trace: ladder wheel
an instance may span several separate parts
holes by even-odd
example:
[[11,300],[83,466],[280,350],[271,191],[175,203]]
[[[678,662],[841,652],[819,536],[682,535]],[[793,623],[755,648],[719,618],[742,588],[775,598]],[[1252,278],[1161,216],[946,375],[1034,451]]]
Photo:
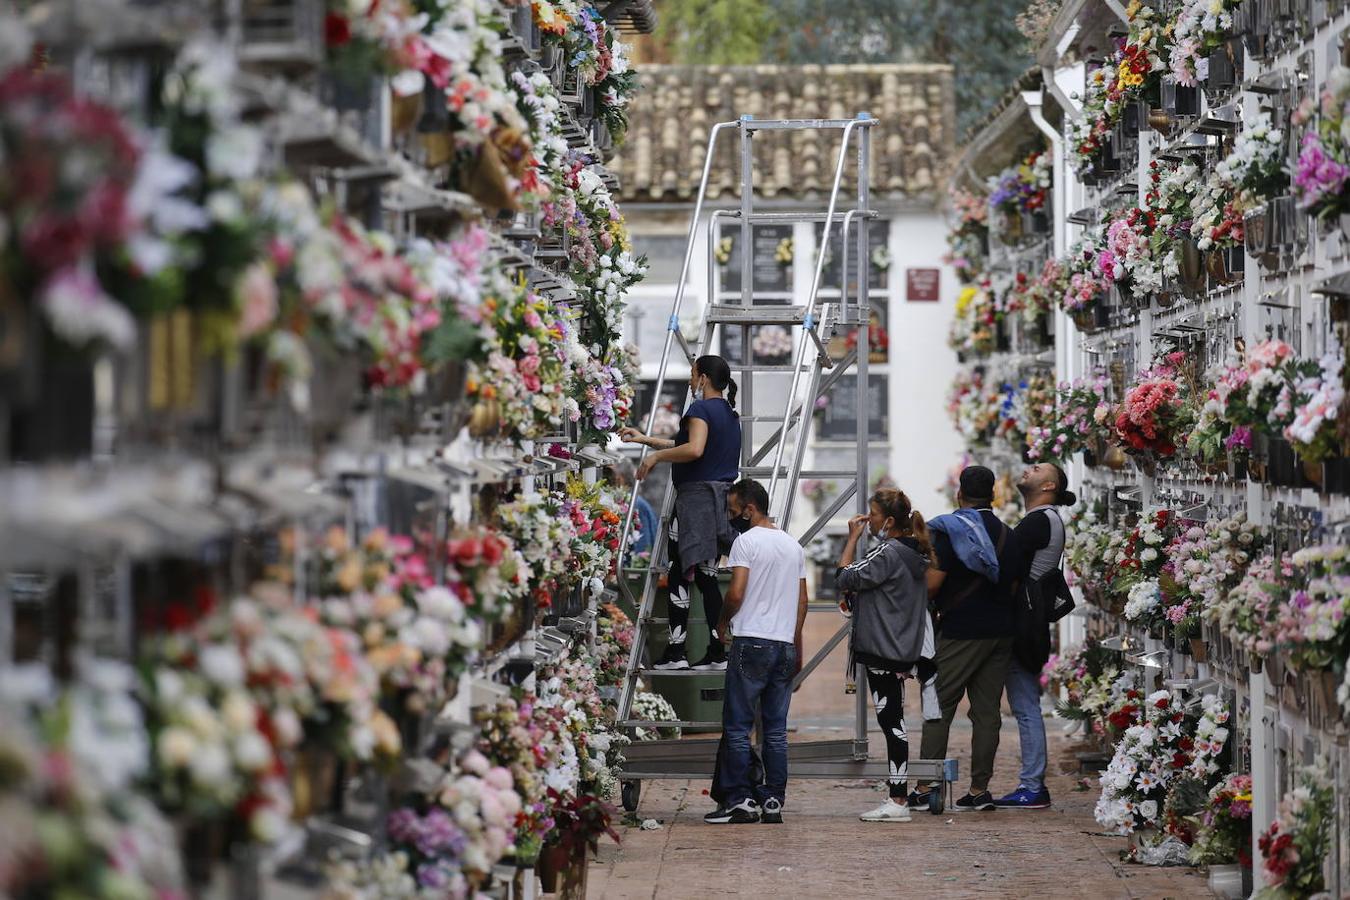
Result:
[[641,782],[633,780],[621,782],[621,800],[623,808],[628,812],[635,813],[639,805],[641,790]]
[[940,815],[944,812],[943,787],[939,786],[930,788],[928,799],[928,804],[929,812],[933,815]]

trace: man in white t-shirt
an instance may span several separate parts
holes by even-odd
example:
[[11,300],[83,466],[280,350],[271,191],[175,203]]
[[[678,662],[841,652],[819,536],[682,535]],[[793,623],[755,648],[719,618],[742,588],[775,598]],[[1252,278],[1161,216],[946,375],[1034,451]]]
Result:
[[[781,823],[787,776],[787,719],[793,679],[800,670],[802,633],[807,607],[805,552],[793,537],[773,525],[767,516],[769,497],[763,485],[747,478],[733,485],[727,495],[728,515],[739,534],[728,557],[733,576],[724,603],[718,634],[730,642],[723,706],[723,756],[720,764],[721,804],[704,819],[711,824]],[[765,783],[752,787],[750,737],[757,705],[759,710]]]

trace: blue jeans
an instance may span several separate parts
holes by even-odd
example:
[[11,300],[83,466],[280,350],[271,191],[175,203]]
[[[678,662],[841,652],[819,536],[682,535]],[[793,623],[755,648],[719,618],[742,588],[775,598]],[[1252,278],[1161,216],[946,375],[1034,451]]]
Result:
[[[761,804],[772,798],[784,802],[787,777],[787,719],[796,665],[796,651],[793,644],[758,638],[735,637],[731,646],[726,675],[723,713],[724,753],[721,781],[727,808],[752,797]],[[750,782],[750,735],[754,724],[756,705],[759,709],[765,782],[761,787],[752,789]]]
[[1018,724],[1021,758],[1021,768],[1018,787],[1039,793],[1044,788],[1044,779],[1047,762],[1047,742],[1040,702],[1041,690],[1039,675],[1028,672],[1014,659],[1009,668],[1006,680],[1006,690],[1009,706]]

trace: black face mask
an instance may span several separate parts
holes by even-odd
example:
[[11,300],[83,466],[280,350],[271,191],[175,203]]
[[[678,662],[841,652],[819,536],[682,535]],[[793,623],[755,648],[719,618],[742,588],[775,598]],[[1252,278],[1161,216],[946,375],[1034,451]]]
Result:
[[744,516],[740,516],[731,520],[731,527],[739,533],[743,534],[754,527],[748,517]]

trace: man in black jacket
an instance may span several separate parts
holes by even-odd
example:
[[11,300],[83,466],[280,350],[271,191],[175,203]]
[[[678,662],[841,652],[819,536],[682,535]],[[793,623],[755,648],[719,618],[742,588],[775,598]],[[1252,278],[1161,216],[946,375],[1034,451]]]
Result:
[[[943,718],[924,722],[921,745],[922,759],[946,758],[950,726],[963,695],[969,697],[969,717],[973,728],[970,790],[954,804],[957,811],[991,810],[996,807],[988,788],[999,743],[1001,723],[1000,703],[1010,661],[1013,629],[1011,597],[1017,553],[1013,533],[991,512],[995,474],[984,466],[971,466],[962,471],[957,499],[962,509],[952,516],[951,533],[933,528],[933,541],[939,569],[930,573],[929,587],[939,634],[936,659],[938,696]],[[911,808],[928,805],[928,791],[915,790],[908,799]],[[984,535],[963,533],[964,522],[983,528]],[[991,553],[998,561],[996,578],[987,562]],[[983,545],[983,559],[976,559],[977,543]]]
[[[1021,757],[1018,789],[996,800],[998,808],[1019,809],[1044,809],[1052,804],[1044,779],[1047,763],[1047,743],[1041,706],[1040,673],[1048,655],[1048,635],[1050,618],[1044,610],[1036,610],[1033,620],[1021,622],[1017,630],[1023,633],[1015,644],[1013,658],[1008,668],[1006,686],[1009,707],[1018,723]],[[1057,507],[1076,504],[1076,497],[1067,487],[1067,475],[1055,463],[1038,463],[1027,468],[1017,484],[1027,511],[1013,533],[1018,553],[1014,578],[1024,586],[1058,573],[1065,546],[1065,527]]]

